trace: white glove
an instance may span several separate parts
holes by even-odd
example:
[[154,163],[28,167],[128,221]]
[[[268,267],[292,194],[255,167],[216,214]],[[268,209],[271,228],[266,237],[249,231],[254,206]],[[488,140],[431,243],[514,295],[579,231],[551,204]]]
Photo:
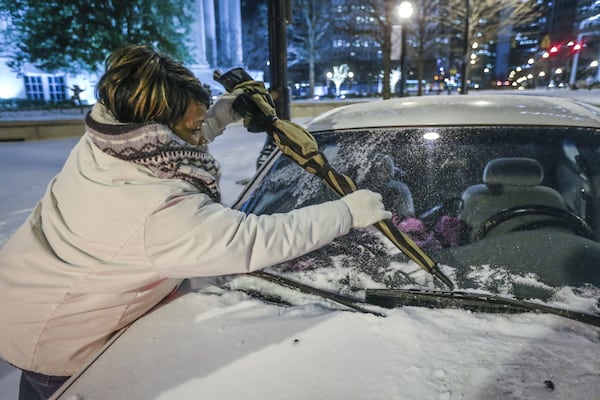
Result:
[[388,219],[392,217],[392,213],[385,210],[382,200],[381,194],[373,192],[369,190],[362,189],[347,195],[341,199],[348,207],[352,216],[352,226],[355,228],[361,228],[366,227],[384,219]]
[[239,121],[242,117],[233,110],[232,106],[233,102],[239,94],[243,93],[242,89],[237,89],[230,93],[226,93],[219,97],[214,104],[210,106],[207,112],[205,120],[201,128],[201,132],[207,142],[211,142],[222,133],[227,125],[233,122]]

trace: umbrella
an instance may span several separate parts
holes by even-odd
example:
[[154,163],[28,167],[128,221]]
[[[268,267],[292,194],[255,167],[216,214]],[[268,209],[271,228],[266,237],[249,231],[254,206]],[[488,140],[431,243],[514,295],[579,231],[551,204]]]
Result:
[[[242,68],[236,68],[223,74],[215,70],[214,79],[222,84],[229,93],[240,88],[245,92],[233,103],[233,108],[244,116],[244,126],[254,132],[266,131],[273,139],[278,148],[287,156],[306,171],[317,176],[339,195],[344,196],[357,190],[357,186],[351,178],[336,171],[330,164],[323,153],[319,151],[317,142],[311,134],[301,126],[290,121],[280,119],[276,116],[273,101],[261,82],[254,81]],[[388,238],[399,249],[408,257],[451,289],[455,288],[452,281],[440,270],[438,264],[430,257],[408,236],[396,228],[390,219],[375,222],[374,226]]]

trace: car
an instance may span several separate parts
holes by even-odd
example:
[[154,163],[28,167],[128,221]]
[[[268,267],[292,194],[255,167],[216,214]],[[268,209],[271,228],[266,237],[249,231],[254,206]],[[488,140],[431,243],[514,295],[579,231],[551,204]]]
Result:
[[[374,101],[340,107],[316,117],[305,125],[333,169],[362,187],[381,193],[395,228],[426,254],[454,287],[437,278],[375,228],[358,229],[313,252],[257,273],[186,281],[177,294],[115,336],[91,364],[61,388],[57,399],[183,399],[202,398],[289,399],[340,398],[545,399],[550,398],[593,399],[600,393],[598,362],[600,355],[600,108],[583,102],[541,96],[485,95],[427,96]],[[319,176],[306,171],[276,149],[239,195],[232,207],[254,214],[273,214],[339,198]]]

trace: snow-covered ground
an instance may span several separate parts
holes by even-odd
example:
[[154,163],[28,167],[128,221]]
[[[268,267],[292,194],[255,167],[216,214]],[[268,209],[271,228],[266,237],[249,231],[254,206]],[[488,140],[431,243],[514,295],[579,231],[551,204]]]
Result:
[[[157,390],[157,399],[237,398],[250,399],[432,399],[436,400],[473,399],[600,399],[600,329],[555,316],[530,314],[500,315],[473,313],[460,310],[433,310],[410,307],[386,311],[386,318],[363,314],[330,311],[327,307],[308,301],[289,307],[269,305],[238,292],[225,292],[209,287],[178,299],[156,312],[164,316],[160,324],[155,319],[141,320],[128,337],[146,339],[117,342],[126,352],[130,368],[143,370],[151,362],[158,362],[153,374],[120,389],[139,399],[144,390]],[[58,171],[77,138],[0,144],[0,247],[26,217],[52,177]],[[235,182],[253,175],[256,159],[265,135],[248,133],[238,124],[234,124],[209,147],[223,166],[222,190],[225,203],[231,204],[242,187]],[[3,362],[0,366],[0,400],[17,399],[19,372]],[[106,387],[120,369],[104,368],[106,378],[89,384]]]

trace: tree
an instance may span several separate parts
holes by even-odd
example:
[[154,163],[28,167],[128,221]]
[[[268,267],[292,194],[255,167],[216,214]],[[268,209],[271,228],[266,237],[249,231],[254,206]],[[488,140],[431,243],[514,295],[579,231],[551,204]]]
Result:
[[413,35],[415,45],[418,87],[418,96],[423,95],[423,84],[422,82],[425,78],[425,62],[428,57],[437,53],[440,48],[439,34],[440,34],[439,24],[441,23],[440,12],[443,4],[443,0],[415,0],[414,7],[415,12],[412,18],[414,28]]
[[444,18],[446,25],[454,35],[460,36],[462,40],[461,58],[462,82],[461,94],[466,94],[466,86],[469,76],[469,53],[471,46],[475,40],[482,42],[496,40],[501,30],[510,30],[515,26],[525,26],[539,19],[543,14],[543,3],[536,0],[507,0],[503,1],[491,0],[449,0],[445,12],[448,18]]
[[360,2],[350,2],[344,6],[344,11],[345,17],[336,21],[336,29],[344,33],[350,37],[354,36],[356,38],[366,37],[371,39],[378,44],[381,50],[381,67],[383,74],[382,80],[383,84],[382,93],[383,100],[391,98],[390,76],[391,74],[392,31],[393,25],[397,25],[399,22],[395,12],[397,3],[395,0],[365,0]]
[[[512,26],[526,26],[542,16],[543,4],[536,0],[413,0],[415,14],[411,20],[408,41],[412,44],[406,48],[415,49],[420,95],[422,91],[421,82],[424,76],[426,59],[442,44],[449,53],[448,62],[453,62],[451,54],[457,54],[462,72],[464,86],[469,76],[469,54],[475,38],[481,42],[493,43],[501,31],[511,31]],[[391,51],[393,44],[391,38],[392,26],[398,24],[396,13],[397,0],[367,0],[345,5],[346,17],[337,22],[337,28],[349,35],[366,36],[376,41],[381,47],[383,78],[383,99],[391,98],[390,82],[391,60]],[[446,38],[441,37],[440,31],[446,32]]]
[[[470,54],[474,42],[479,42],[480,48],[485,49],[485,43],[496,43],[501,32],[511,32],[513,26],[524,26],[541,17],[541,10],[536,1],[509,0],[502,2],[487,0],[413,0],[415,13],[411,19],[412,26],[410,41],[414,50],[417,68],[418,90],[419,95],[423,93],[422,82],[425,76],[425,62],[435,54],[442,54],[444,47],[448,54],[448,68],[452,68],[453,59],[452,54],[456,54],[462,75],[467,78],[462,80],[464,86],[470,76]],[[467,93],[465,86],[461,92]]]
[[320,60],[320,55],[324,53],[327,47],[329,42],[326,38],[330,34],[331,2],[326,0],[293,0],[291,13],[292,17],[292,22],[289,28],[288,59],[288,65],[304,62],[308,63],[310,94],[311,99],[314,95],[315,81],[315,63]]
[[185,43],[185,39],[189,33],[189,21],[193,20],[191,13],[192,0],[52,0],[0,0],[0,8],[5,10],[10,17],[12,27],[6,34],[17,47],[8,65],[18,73],[26,63],[30,63],[41,69],[51,72],[59,70],[74,72],[99,70],[108,54],[120,46],[127,44],[149,44],[177,59],[188,61],[188,49]]

